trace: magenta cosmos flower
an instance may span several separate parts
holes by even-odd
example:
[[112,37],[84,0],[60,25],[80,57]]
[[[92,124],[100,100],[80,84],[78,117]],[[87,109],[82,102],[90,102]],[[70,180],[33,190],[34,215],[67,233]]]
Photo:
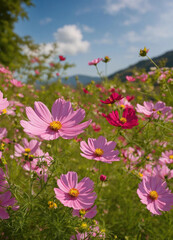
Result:
[[159,176],[155,175],[157,176],[152,176],[144,177],[142,181],[139,185],[139,188],[137,189],[137,193],[142,203],[147,205],[147,209],[152,213],[157,215],[161,215],[161,212],[159,211],[168,211],[170,210],[172,205],[173,205],[173,195],[169,189],[168,190],[166,182],[162,180]]
[[10,80],[11,84],[17,87],[23,87],[25,85],[21,83],[22,82],[15,79],[11,79],[13,80]]
[[3,98],[3,94],[0,90],[0,113],[2,113],[4,109],[5,112],[5,110],[9,105],[9,101],[8,103],[7,98]]
[[83,123],[79,124],[85,117],[85,110],[81,109],[74,111],[71,105],[71,102],[63,100],[64,99],[58,98],[54,103],[52,107],[52,115],[48,108],[41,102],[34,102],[34,110],[30,107],[26,107],[26,113],[29,119],[29,121],[22,120],[20,123],[24,127],[24,131],[28,134],[34,135],[46,140],[52,140],[61,137],[65,139],[71,139],[82,133],[85,128],[88,127],[92,120],[87,121]]
[[89,138],[88,141],[88,145],[85,141],[81,141],[80,146],[80,148],[83,153],[80,155],[88,159],[92,159],[98,161],[106,162],[107,163],[111,163],[114,161],[119,161],[119,156],[118,158],[119,151],[114,149],[116,145],[116,143],[112,141],[109,141],[109,142],[102,136],[101,136],[97,139]]
[[111,94],[109,98],[104,101],[103,100],[99,100],[103,103],[108,104],[112,104],[117,101],[121,100],[123,97],[124,96],[117,94],[119,93],[114,92],[116,93]]
[[95,65],[96,66],[99,62],[103,60],[102,58],[99,58],[95,59],[90,62],[88,62],[88,65]]
[[97,197],[95,192],[93,192],[93,188],[94,184],[92,180],[91,180],[87,177],[83,178],[78,184],[78,177],[76,172],[69,172],[66,174],[62,174],[60,178],[60,179],[57,180],[57,184],[59,188],[54,188],[54,191],[56,195],[56,197],[64,206],[71,207],[76,210],[87,209],[91,207],[93,205],[96,198]]
[[6,208],[10,206],[14,211],[17,210],[18,210],[19,206],[15,206],[16,202],[16,199],[11,197],[11,193],[12,192],[8,191],[7,192],[0,194],[0,218],[3,219],[8,219],[9,217],[9,215],[6,209]]
[[123,128],[124,129],[130,129],[139,124],[138,121],[138,119],[135,113],[135,112],[136,111],[131,108],[125,108],[125,110],[124,110],[121,118],[119,118],[119,114],[117,110],[112,112],[113,113],[108,114],[107,117],[104,113],[103,115],[111,125]]

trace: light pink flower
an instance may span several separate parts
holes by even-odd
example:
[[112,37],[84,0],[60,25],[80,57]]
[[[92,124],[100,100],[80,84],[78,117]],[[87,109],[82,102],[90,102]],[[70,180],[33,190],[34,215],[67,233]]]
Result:
[[23,87],[25,85],[21,83],[22,82],[15,79],[11,79],[13,80],[10,80],[11,84],[17,87]]
[[41,144],[42,143],[36,140],[31,140],[29,143],[28,140],[25,138],[22,139],[23,145],[23,146],[17,143],[15,145],[15,155],[16,157],[20,157],[26,155],[35,155],[36,152],[39,148]]
[[137,104],[136,110],[138,113],[142,113],[149,117],[151,116],[155,119],[163,119],[167,120],[171,118],[173,115],[171,111],[172,111],[172,107],[167,107],[164,102],[160,101],[159,101],[155,104],[151,102],[148,102],[144,101],[143,106],[139,104]]
[[139,188],[137,189],[137,193],[143,204],[147,205],[147,209],[152,213],[157,215],[161,215],[161,212],[159,211],[169,211],[173,205],[173,195],[169,189],[168,190],[166,182],[156,175],[156,176],[147,177],[143,178],[141,183],[139,184]]
[[0,128],[0,139],[4,139],[2,138],[6,137],[7,133],[7,129],[5,128]]
[[66,174],[62,174],[60,178],[60,179],[57,180],[57,184],[59,188],[54,188],[54,190],[56,197],[64,206],[71,207],[74,209],[78,210],[83,209],[87,209],[91,207],[93,205],[96,198],[97,197],[95,192],[93,192],[93,188],[94,184],[92,180],[91,180],[87,177],[83,178],[78,184],[78,177],[76,172],[69,172]]
[[95,65],[96,66],[99,62],[103,60],[103,58],[99,58],[95,59],[90,62],[88,62],[88,65]]
[[50,156],[48,152],[46,153],[44,153],[39,147],[32,158],[31,156],[29,160],[30,161],[25,161],[25,164],[22,166],[24,170],[29,171],[35,172],[39,177],[40,178],[44,179],[45,183],[47,181],[48,173],[48,168],[52,163],[53,158]]
[[80,155],[88,159],[92,159],[97,161],[101,161],[107,163],[111,163],[114,161],[119,161],[120,159],[118,156],[119,152],[118,150],[114,150],[116,143],[112,141],[109,141],[109,142],[102,136],[101,136],[97,139],[89,138],[88,141],[88,145],[85,141],[81,141],[80,146],[80,148],[83,153]]
[[40,74],[39,70],[36,69],[35,72],[36,75],[39,75]]
[[24,127],[24,131],[28,134],[34,135],[46,140],[52,140],[61,137],[65,139],[71,139],[82,133],[86,127],[88,127],[92,120],[87,121],[80,124],[79,123],[84,119],[85,115],[85,111],[80,108],[78,110],[74,111],[72,107],[70,102],[64,100],[59,98],[54,103],[52,107],[52,115],[48,108],[41,102],[34,102],[34,110],[30,107],[26,107],[26,113],[29,119],[28,122],[23,120],[19,123]]
[[92,219],[91,218],[95,217],[95,216],[97,213],[97,206],[95,205],[94,207],[87,209],[75,210],[73,209],[72,215],[75,216],[88,218]]
[[159,163],[163,165],[164,164],[172,164],[173,162],[173,150],[169,150],[169,151],[162,152],[162,154],[160,158],[159,159]]
[[9,105],[9,101],[8,103],[7,98],[3,98],[3,94],[0,90],[0,113],[2,113],[4,109],[6,109]]
[[164,181],[166,178],[169,179],[173,178],[173,170],[171,170],[165,165],[161,166],[157,165],[153,170],[153,175],[157,175],[163,179]]

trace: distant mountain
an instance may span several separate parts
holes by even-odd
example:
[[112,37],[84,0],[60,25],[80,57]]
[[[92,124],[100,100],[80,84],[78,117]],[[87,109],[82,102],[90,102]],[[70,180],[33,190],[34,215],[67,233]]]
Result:
[[[142,60],[135,64],[131,65],[128,67],[122,70],[116,72],[110,75],[108,78],[111,79],[115,77],[117,77],[121,79],[121,81],[125,81],[125,76],[128,75],[132,75],[134,72],[134,70],[139,70],[146,69],[144,70],[149,71],[150,69],[150,67],[154,67],[154,66],[151,62],[151,61],[147,59],[148,60]],[[160,67],[173,67],[173,51],[169,51],[165,53],[164,54],[157,57],[152,58],[153,61]],[[145,59],[147,58],[145,57],[144,57]]]
[[91,81],[95,81],[96,83],[101,82],[101,79],[98,77],[93,77],[84,75],[80,75],[81,74],[77,75],[73,75],[75,76],[68,77],[67,81],[66,78],[62,78],[62,83],[70,85],[74,87],[75,85],[76,87],[76,79],[77,77],[78,81],[84,85],[86,85],[90,83]]

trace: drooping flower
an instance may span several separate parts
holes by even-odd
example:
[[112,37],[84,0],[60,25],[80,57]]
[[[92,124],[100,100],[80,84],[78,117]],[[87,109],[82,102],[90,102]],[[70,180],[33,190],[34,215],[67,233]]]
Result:
[[118,157],[119,151],[114,149],[116,145],[116,143],[112,141],[109,141],[109,142],[102,136],[101,136],[97,139],[89,138],[88,141],[88,145],[85,141],[81,141],[80,146],[80,148],[83,153],[81,153],[81,156],[85,157],[85,158],[103,162],[107,163],[111,163],[115,161],[119,161],[120,158]]
[[116,102],[117,101],[121,100],[123,97],[123,96],[118,94],[118,93],[115,92],[111,94],[109,98],[104,101],[102,100],[99,101],[106,104],[112,104]]
[[152,213],[157,215],[161,215],[161,212],[159,211],[169,211],[173,205],[173,195],[169,189],[168,190],[166,182],[162,180],[159,176],[155,175],[157,176],[150,176],[143,178],[141,183],[139,184],[139,188],[137,189],[137,193],[143,204],[147,205],[147,209]]
[[23,127],[25,132],[34,136],[37,136],[43,139],[48,140],[52,140],[61,137],[65,139],[71,139],[82,133],[86,127],[88,127],[92,120],[89,120],[80,124],[79,123],[84,119],[85,115],[85,111],[80,108],[78,110],[74,111],[72,107],[71,102],[58,98],[54,103],[52,107],[52,115],[48,108],[41,102],[34,102],[34,110],[30,107],[26,107],[26,113],[30,121],[25,121],[23,120],[20,122]]
[[102,60],[105,64],[106,63],[110,61],[111,61],[111,57],[110,59],[109,56],[105,56]]
[[135,113],[135,110],[131,108],[125,108],[124,110],[121,118],[119,118],[119,114],[117,110],[115,111],[114,111],[106,116],[105,114],[102,114],[107,120],[111,125],[123,128],[124,129],[130,129],[139,124],[138,122],[138,118]]
[[98,58],[93,60],[89,62],[88,61],[88,65],[95,65],[96,66],[99,62],[103,60],[102,58]]
[[3,94],[0,90],[0,114],[1,112],[2,114],[9,105],[9,101],[8,103],[7,98],[3,98]]
[[107,176],[102,174],[101,176],[100,174],[100,181],[102,181],[103,182],[107,180]]
[[87,209],[91,207],[93,205],[96,198],[97,197],[95,192],[93,192],[93,188],[94,184],[92,180],[91,180],[87,177],[83,178],[78,184],[78,177],[76,172],[69,172],[66,174],[62,174],[60,178],[60,179],[57,180],[57,184],[59,188],[54,188],[54,191],[57,199],[65,206],[70,207],[77,210],[83,209]]
[[75,216],[88,218],[92,219],[91,218],[95,217],[95,216],[97,213],[97,206],[95,205],[94,207],[86,209],[76,210],[73,209],[72,215]]
[[149,48],[148,50],[145,46],[144,49],[140,49],[139,55],[143,57],[146,56],[149,51]]

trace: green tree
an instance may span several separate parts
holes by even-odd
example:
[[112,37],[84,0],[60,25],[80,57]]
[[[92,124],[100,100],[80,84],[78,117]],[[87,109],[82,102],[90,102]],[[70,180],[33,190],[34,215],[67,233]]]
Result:
[[22,52],[22,48],[25,44],[29,47],[33,47],[33,43],[30,36],[21,37],[14,32],[14,27],[15,23],[20,19],[18,18],[27,19],[28,19],[28,15],[24,8],[26,6],[31,7],[29,6],[34,6],[32,0],[0,0],[0,63],[13,69],[19,68],[27,59],[27,55],[26,57]]

